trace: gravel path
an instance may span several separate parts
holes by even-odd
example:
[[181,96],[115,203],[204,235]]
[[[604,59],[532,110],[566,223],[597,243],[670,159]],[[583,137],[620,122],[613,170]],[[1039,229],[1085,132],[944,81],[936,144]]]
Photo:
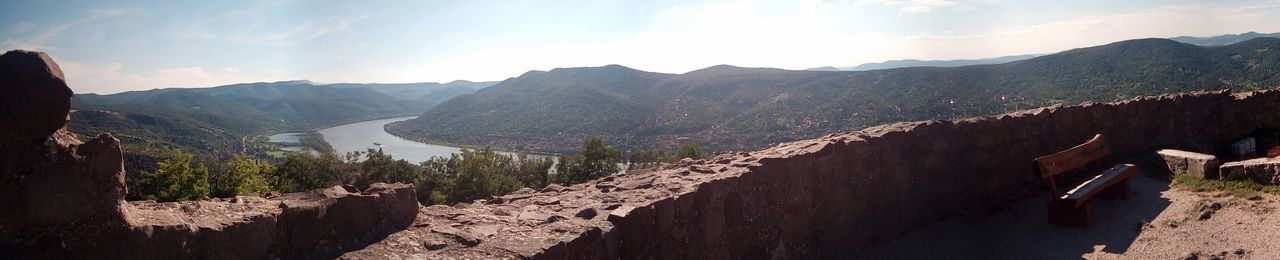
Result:
[[1140,174],[1133,179],[1134,196],[1126,200],[1098,200],[1093,202],[1094,224],[1086,228],[1059,227],[1046,224],[1044,196],[1021,201],[1007,210],[984,216],[962,216],[923,227],[853,257],[869,259],[1280,259],[1280,219],[1275,212],[1280,205],[1277,195],[1265,195],[1259,200],[1246,200],[1214,193],[1199,193],[1170,187],[1168,182]]

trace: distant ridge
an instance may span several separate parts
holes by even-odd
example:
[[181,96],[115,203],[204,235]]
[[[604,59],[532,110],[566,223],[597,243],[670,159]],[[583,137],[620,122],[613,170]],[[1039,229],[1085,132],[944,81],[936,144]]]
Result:
[[[806,69],[812,71],[860,71],[909,67],[953,67],[975,65],[998,64],[1027,59],[1045,55],[1046,54],[1027,54],[978,59],[946,60],[921,60],[913,59],[891,60],[882,62],[866,63],[850,67],[825,66]],[[1253,32],[1238,34],[1229,34],[1205,37],[1182,36],[1169,38],[1171,40],[1201,46],[1220,46],[1229,45],[1260,37],[1269,37],[1280,38],[1280,33],[1270,33],[1266,34]]]
[[866,63],[851,67],[830,67],[832,66],[805,69],[815,71],[861,71],[898,68],[907,67],[954,67],[974,65],[997,64],[1028,59],[1043,55],[1041,54],[1029,54],[1025,55],[1021,55],[1005,56],[993,58],[952,60],[920,60],[912,59],[896,60],[874,63]]
[[1254,32],[1249,32],[1241,34],[1229,34],[1206,37],[1181,36],[1169,38],[1172,40],[1185,43],[1204,46],[1220,46],[1229,45],[1261,37],[1267,37],[1280,38],[1280,33],[1273,33],[1265,34]]

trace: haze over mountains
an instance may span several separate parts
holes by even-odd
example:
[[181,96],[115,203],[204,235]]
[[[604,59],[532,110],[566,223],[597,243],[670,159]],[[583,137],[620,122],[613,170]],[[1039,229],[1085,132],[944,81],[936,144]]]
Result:
[[1253,90],[1280,85],[1280,38],[1258,38],[1227,46],[1205,47],[1164,39],[1139,39],[1068,51],[1010,63],[947,68],[917,67],[855,72],[792,71],[776,69],[744,68],[722,65],[681,74],[650,73],[616,65],[529,72],[468,95],[463,95],[445,102],[416,119],[387,125],[390,132],[415,139],[470,144],[494,144],[520,149],[563,151],[575,148],[583,137],[592,134],[604,135],[614,143],[627,148],[667,147],[680,142],[696,142],[715,149],[750,149],[777,142],[816,136],[888,122],[986,115],[1053,104],[1111,100],[1142,95],[1216,89]]
[[[913,59],[891,60],[882,62],[866,63],[850,67],[835,67],[829,66],[805,69],[816,71],[859,71],[911,67],[953,67],[990,64],[998,64],[1028,59],[1044,55],[1045,54],[1028,54],[1024,55],[1014,55],[991,58],[952,60],[921,60]],[[1204,37],[1183,36],[1168,38],[1175,41],[1202,46],[1220,46],[1233,44],[1260,37],[1280,37],[1280,33],[1273,33],[1265,34],[1254,32],[1248,32],[1241,34],[1232,34]]]

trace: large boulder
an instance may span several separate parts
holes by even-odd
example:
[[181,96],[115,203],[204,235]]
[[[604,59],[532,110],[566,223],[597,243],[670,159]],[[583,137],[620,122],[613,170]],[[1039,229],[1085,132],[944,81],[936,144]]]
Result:
[[0,104],[0,122],[5,122],[0,130],[0,145],[9,145],[19,140],[38,139],[49,136],[66,125],[73,93],[66,84],[61,71],[55,62],[44,53],[20,50],[16,50],[0,55]]
[[74,237],[94,236],[89,230],[122,225],[123,221],[122,212],[119,206],[126,193],[125,186],[121,143],[110,135],[104,134],[83,143],[64,128],[67,122],[72,95],[58,66],[44,53],[25,51],[10,51],[0,56],[0,124],[0,173],[0,229],[0,252],[7,248],[56,244],[64,247]]

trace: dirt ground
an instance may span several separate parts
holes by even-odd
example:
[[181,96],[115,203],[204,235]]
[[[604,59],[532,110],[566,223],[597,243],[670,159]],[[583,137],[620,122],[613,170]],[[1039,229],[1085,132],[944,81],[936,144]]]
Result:
[[1093,201],[1094,223],[1086,228],[1052,226],[1047,224],[1045,204],[1046,197],[1031,198],[1017,203],[1009,209],[991,215],[959,217],[922,227],[860,254],[855,258],[876,259],[1280,259],[1280,217],[1275,213],[1280,206],[1279,196],[1263,194],[1261,199],[1247,200],[1215,192],[1196,192],[1170,187],[1169,182],[1139,173],[1132,181],[1134,196],[1126,200],[1097,200]]

